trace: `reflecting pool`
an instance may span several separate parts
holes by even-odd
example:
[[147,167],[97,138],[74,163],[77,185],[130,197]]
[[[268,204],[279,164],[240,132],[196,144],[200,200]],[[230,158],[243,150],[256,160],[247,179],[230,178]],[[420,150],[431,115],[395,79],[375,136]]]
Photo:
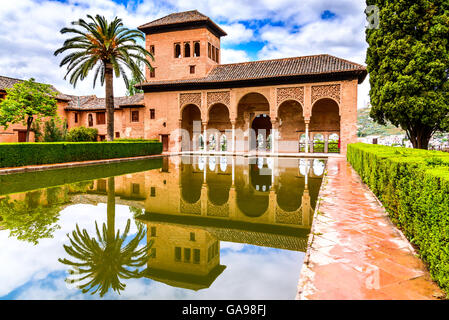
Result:
[[326,164],[325,160],[298,158],[257,158],[222,156],[180,156],[130,162],[0,176],[0,299],[272,299],[294,299],[314,209]]

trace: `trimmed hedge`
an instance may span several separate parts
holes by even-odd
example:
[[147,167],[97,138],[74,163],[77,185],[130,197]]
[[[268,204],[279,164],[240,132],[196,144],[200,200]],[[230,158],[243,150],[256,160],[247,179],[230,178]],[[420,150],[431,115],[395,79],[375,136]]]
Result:
[[160,142],[148,141],[113,141],[111,142],[65,142],[43,143],[8,143],[0,144],[0,167],[15,167],[29,165],[50,164],[77,161],[108,159],[130,157],[158,154],[162,153],[162,145]]
[[417,247],[420,256],[428,265],[432,277],[447,294],[449,293],[449,153],[442,152],[372,145],[358,143],[348,145],[347,159],[363,180],[376,195],[385,207],[391,219],[404,233],[411,243]]

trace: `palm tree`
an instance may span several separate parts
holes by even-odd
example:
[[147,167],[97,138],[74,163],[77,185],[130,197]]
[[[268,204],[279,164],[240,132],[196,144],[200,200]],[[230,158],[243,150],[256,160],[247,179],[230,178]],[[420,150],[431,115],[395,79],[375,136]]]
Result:
[[85,229],[81,230],[77,223],[76,228],[72,233],[72,236],[68,235],[71,246],[64,245],[64,250],[78,261],[72,261],[65,259],[57,259],[62,263],[72,267],[69,273],[73,275],[79,275],[75,278],[65,280],[71,283],[76,283],[83,293],[94,290],[91,294],[99,293],[101,298],[108,292],[110,288],[120,294],[120,290],[124,290],[126,285],[119,280],[124,279],[139,278],[143,276],[143,272],[138,269],[145,265],[150,257],[149,250],[154,242],[151,241],[141,248],[138,247],[145,235],[145,231],[143,227],[139,226],[138,231],[135,237],[125,245],[124,243],[127,238],[130,228],[130,219],[128,219],[124,232],[120,236],[120,229],[115,234],[115,202],[114,179],[112,176],[108,182],[107,225],[103,224],[101,233],[95,221],[96,237],[91,237]]
[[78,80],[84,80],[95,67],[93,86],[94,88],[99,74],[102,87],[106,81],[105,92],[105,102],[107,114],[107,140],[112,141],[114,137],[114,106],[113,83],[113,74],[117,77],[122,76],[127,88],[130,86],[124,67],[130,70],[133,79],[144,80],[144,75],[139,65],[139,61],[152,70],[148,57],[155,60],[151,53],[136,43],[136,39],[146,40],[143,33],[138,30],[131,30],[123,26],[122,20],[116,17],[110,24],[103,16],[98,15],[94,17],[87,15],[88,21],[81,19],[70,24],[81,28],[61,28],[61,34],[71,33],[76,35],[66,40],[61,48],[54,52],[55,56],[68,50],[73,50],[62,59],[60,66],[67,65],[67,72],[64,79],[70,75],[70,83],[75,87]]

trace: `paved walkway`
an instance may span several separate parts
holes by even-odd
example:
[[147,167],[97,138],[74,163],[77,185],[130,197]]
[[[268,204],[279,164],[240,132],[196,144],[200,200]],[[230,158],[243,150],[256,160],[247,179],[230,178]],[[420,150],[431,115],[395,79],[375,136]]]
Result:
[[320,194],[320,203],[315,215],[309,240],[309,246],[299,280],[297,299],[435,299],[444,296],[441,291],[432,280],[422,261],[417,257],[412,247],[399,230],[393,225],[384,209],[372,193],[344,158],[328,158],[328,174],[323,183]]

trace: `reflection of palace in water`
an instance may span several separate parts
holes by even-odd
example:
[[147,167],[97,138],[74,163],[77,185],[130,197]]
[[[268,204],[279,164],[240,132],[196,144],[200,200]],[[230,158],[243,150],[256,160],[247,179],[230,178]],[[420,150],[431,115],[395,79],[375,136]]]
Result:
[[154,239],[153,252],[156,256],[149,260],[147,276],[171,285],[197,290],[208,287],[224,269],[219,260],[220,241],[224,241],[299,251],[305,251],[313,213],[325,165],[324,161],[292,158],[197,157],[182,157],[180,163],[174,163],[166,159],[162,169],[145,172],[152,177],[147,180],[151,185],[145,185],[150,191],[145,201],[145,215],[138,220],[145,222],[148,228],[148,240]]
[[[324,160],[289,158],[207,157],[186,156],[181,158],[163,158],[162,168],[136,173],[115,176],[115,203],[131,207],[144,214],[137,219],[147,225],[147,241],[154,240],[146,273],[147,277],[174,286],[196,290],[209,287],[225,268],[220,262],[220,241],[239,243],[298,251],[305,251],[312,218],[325,166]],[[26,200],[44,205],[58,204],[61,208],[74,203],[90,204],[107,203],[108,186],[107,179],[98,179],[58,187],[7,196],[12,200]]]

